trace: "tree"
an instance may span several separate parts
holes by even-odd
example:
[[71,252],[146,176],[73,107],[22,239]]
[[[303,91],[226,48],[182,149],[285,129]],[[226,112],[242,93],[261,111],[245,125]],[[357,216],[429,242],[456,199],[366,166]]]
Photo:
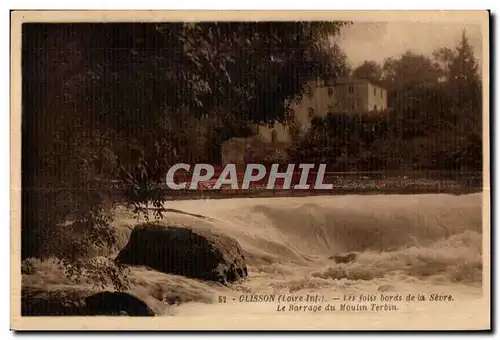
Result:
[[395,90],[411,86],[415,84],[424,85],[433,85],[437,83],[441,75],[441,72],[437,64],[433,62],[430,58],[424,55],[418,54],[409,51],[397,58],[390,58],[386,59],[383,66],[384,80],[385,85],[391,90]]
[[[109,23],[89,24],[23,24],[23,93],[22,254],[22,258],[55,256],[62,259],[72,269],[96,247],[106,247],[115,243],[116,235],[110,225],[113,207],[118,203],[131,204],[137,212],[148,216],[148,205],[153,204],[160,215],[164,209],[163,181],[168,167],[181,159],[198,160],[201,156],[191,152],[202,143],[216,145],[235,135],[248,133],[244,127],[254,123],[263,124],[287,119],[285,99],[295,97],[310,78],[318,74],[336,74],[345,61],[337,48],[329,44],[329,38],[338,33],[344,22],[214,22],[210,23],[126,24]],[[205,142],[192,140],[199,137],[205,138]]]
[[451,65],[453,61],[454,57],[454,52],[448,47],[443,47],[433,52],[433,57],[437,64],[440,68],[442,72],[444,80],[447,81],[449,80],[450,74]]
[[461,40],[455,50],[453,57],[449,66],[449,84],[450,90],[458,108],[462,109],[468,107],[473,110],[481,107],[481,81],[478,70],[478,64],[474,54],[473,49],[469,42],[465,30],[462,34]]
[[452,106],[452,102],[446,87],[438,84],[431,86],[420,84],[415,84],[397,91],[395,96],[392,101],[391,106],[393,110],[391,117],[397,134],[404,139],[427,135],[432,132],[441,132],[448,127],[448,123],[453,122]]
[[361,65],[354,69],[353,74],[352,72],[352,77],[356,78],[369,80],[371,82],[377,84],[381,83],[382,79],[382,67],[374,61],[364,61]]

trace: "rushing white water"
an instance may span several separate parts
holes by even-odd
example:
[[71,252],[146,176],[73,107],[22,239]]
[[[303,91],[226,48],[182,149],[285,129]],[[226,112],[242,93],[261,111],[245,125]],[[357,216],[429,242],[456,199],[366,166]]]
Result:
[[[482,251],[481,194],[461,195],[430,194],[426,195],[375,195],[329,196],[286,198],[262,198],[178,201],[168,203],[168,208],[208,217],[199,218],[177,213],[168,213],[165,218],[171,224],[189,224],[199,228],[207,228],[233,237],[240,243],[248,263],[249,279],[227,287],[171,275],[159,274],[169,278],[162,280],[177,294],[190,297],[184,303],[164,311],[169,315],[185,316],[218,315],[276,315],[276,303],[241,303],[237,301],[242,294],[318,294],[328,299],[343,298],[344,294],[451,293],[457,301],[470,301],[482,295]],[[357,252],[357,258],[354,262],[337,264],[329,258],[336,253]],[[227,296],[228,302],[224,304],[218,303],[218,296]],[[140,271],[135,274],[140,277],[154,274]]]

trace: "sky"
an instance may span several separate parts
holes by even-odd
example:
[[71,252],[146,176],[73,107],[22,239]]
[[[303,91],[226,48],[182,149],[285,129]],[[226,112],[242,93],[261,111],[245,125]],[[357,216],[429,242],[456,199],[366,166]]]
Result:
[[480,60],[482,56],[482,41],[481,26],[472,24],[446,23],[393,22],[356,22],[352,25],[342,29],[341,34],[335,40],[348,57],[351,64],[354,68],[366,60],[372,60],[382,64],[387,57],[396,57],[409,50],[416,53],[431,55],[433,51],[441,47],[446,47],[454,48],[460,40],[462,31],[465,30],[476,56]]

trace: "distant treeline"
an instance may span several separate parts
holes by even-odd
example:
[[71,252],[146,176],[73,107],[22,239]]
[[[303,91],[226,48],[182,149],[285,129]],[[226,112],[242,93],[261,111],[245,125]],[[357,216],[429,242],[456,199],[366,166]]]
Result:
[[290,152],[291,159],[298,162],[324,162],[341,171],[404,170],[426,170],[473,171],[482,169],[482,102],[481,79],[477,63],[465,32],[455,49],[443,48],[436,51],[432,58],[408,52],[397,58],[389,59],[381,66],[374,62],[367,61],[352,72],[354,77],[367,79],[386,88],[388,92],[388,111],[375,114],[341,115],[331,115],[314,120],[311,131],[304,137],[296,140]]

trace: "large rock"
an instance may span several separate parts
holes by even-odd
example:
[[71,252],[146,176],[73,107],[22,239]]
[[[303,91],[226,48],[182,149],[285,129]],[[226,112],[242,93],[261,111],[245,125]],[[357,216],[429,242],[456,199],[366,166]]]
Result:
[[101,292],[90,296],[85,299],[86,305],[87,315],[114,315],[137,316],[154,316],[154,313],[145,302],[134,296],[123,292]]
[[247,270],[245,260],[238,242],[230,237],[203,230],[194,230],[184,227],[162,226],[151,224],[146,224],[134,228],[127,245],[119,254],[116,259],[119,262],[132,265],[143,265],[162,272],[211,281],[215,281],[225,284],[247,276]]
[[27,287],[22,289],[21,308],[21,316],[77,316],[100,315],[116,316],[120,315],[127,316],[154,316],[154,313],[145,302],[134,296],[126,293],[116,292],[102,292],[94,294],[89,290],[77,288],[71,288],[48,290]]

